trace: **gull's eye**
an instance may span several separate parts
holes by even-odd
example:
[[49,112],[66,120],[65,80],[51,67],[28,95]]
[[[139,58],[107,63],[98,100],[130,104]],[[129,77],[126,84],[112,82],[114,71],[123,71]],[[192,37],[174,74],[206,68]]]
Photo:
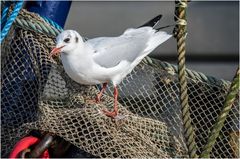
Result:
[[69,43],[70,42],[70,38],[66,38],[65,40],[64,38],[64,42]]

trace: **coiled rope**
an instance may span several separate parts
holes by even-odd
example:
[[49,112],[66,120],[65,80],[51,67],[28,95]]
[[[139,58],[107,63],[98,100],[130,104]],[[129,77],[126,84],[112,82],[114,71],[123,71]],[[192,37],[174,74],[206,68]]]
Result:
[[11,14],[7,20],[6,19],[8,10],[9,10],[9,7],[7,6],[2,10],[4,11],[2,15],[3,16],[1,20],[1,25],[6,21],[6,22],[2,30],[1,31],[1,35],[0,42],[1,44],[3,40],[8,33],[11,27],[17,16],[23,5],[23,1],[21,0],[22,1],[17,1]]
[[195,135],[194,130],[192,124],[191,126],[192,121],[190,115],[190,110],[188,102],[187,84],[186,75],[185,61],[186,45],[186,41],[185,43],[187,33],[186,30],[186,26],[187,24],[186,19],[186,15],[187,1],[185,0],[176,0],[175,3],[176,4],[175,11],[175,18],[174,18],[176,22],[175,32],[175,36],[177,40],[178,63],[178,75],[180,86],[180,97],[181,105],[184,130],[184,135],[188,149],[189,156],[192,158],[197,158],[196,151]]
[[31,22],[33,21],[26,20],[22,18],[17,18],[15,22],[15,25],[22,28],[34,31],[36,32],[45,34],[51,36],[57,36],[61,31],[55,28],[50,26],[51,25],[47,25],[39,21]]
[[48,23],[61,32],[62,30],[63,32],[63,28],[57,24],[57,23],[50,19],[46,17],[42,17],[44,16],[41,17]]
[[226,97],[225,102],[221,111],[217,119],[216,118],[216,122],[213,127],[208,139],[207,144],[203,147],[203,151],[200,156],[202,158],[210,158],[210,152],[211,152],[213,147],[220,132],[224,125],[224,123],[232,107],[237,95],[239,91],[239,75],[240,73],[239,68],[238,68],[234,78],[233,79],[228,95]]
[[[200,72],[197,72],[193,70],[186,69],[186,76],[191,79],[197,81],[206,82],[204,83],[212,84],[216,86],[216,85],[222,87],[228,88],[231,83],[228,81],[222,79],[218,79],[214,77],[206,75]],[[168,62],[156,60],[151,58],[147,56],[143,61],[148,64],[157,67],[161,67],[159,68],[167,71],[175,73],[174,74],[178,72],[178,67],[176,65],[168,63]]]

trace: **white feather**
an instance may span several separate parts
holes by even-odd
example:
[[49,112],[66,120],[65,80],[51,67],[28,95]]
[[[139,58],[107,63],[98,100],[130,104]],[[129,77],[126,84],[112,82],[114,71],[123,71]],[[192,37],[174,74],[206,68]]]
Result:
[[[119,84],[126,75],[130,73],[137,64],[146,56],[162,43],[170,38],[172,36],[164,32],[158,32],[154,29],[150,27],[144,27],[136,29],[128,29],[121,35],[117,37],[102,37],[91,39],[83,43],[81,36],[75,31],[65,31],[58,36],[58,46],[63,45],[61,56],[62,62],[66,72],[71,78],[77,82],[84,84],[97,84],[112,81],[114,85]],[[71,39],[69,44],[65,44],[63,39],[67,37],[72,37],[73,39],[77,37],[81,40],[75,42]]]

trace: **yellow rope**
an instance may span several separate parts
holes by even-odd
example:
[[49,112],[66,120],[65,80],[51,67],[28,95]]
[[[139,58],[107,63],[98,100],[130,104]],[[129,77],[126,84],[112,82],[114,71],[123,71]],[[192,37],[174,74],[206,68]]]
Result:
[[192,158],[197,158],[196,151],[195,135],[193,127],[191,124],[190,112],[189,108],[188,99],[187,87],[186,72],[185,61],[186,45],[186,41],[185,43],[187,33],[186,32],[186,24],[187,26],[186,17],[187,0],[183,0],[181,1],[175,1],[176,5],[175,12],[175,19],[176,23],[175,32],[175,36],[177,40],[178,63],[178,69],[180,88],[180,98],[182,109],[182,114],[184,130],[184,134],[186,141],[188,149],[189,155]]

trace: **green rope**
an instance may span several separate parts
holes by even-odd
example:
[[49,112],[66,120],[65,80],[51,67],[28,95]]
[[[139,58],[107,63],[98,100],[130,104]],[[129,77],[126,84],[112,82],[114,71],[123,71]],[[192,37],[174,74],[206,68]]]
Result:
[[190,115],[190,111],[188,101],[187,86],[186,73],[185,62],[186,44],[185,39],[186,41],[186,24],[187,26],[186,18],[186,14],[187,0],[183,0],[181,1],[175,1],[176,5],[175,10],[175,20],[177,24],[175,28],[175,32],[176,32],[175,36],[177,40],[178,63],[178,74],[180,86],[180,98],[182,109],[182,114],[184,130],[184,135],[188,149],[189,156],[192,158],[197,158],[196,151],[195,135],[193,127],[191,124],[192,123]]
[[223,106],[222,110],[219,115],[216,121],[216,122],[213,127],[209,137],[207,143],[203,148],[203,151],[200,156],[202,158],[210,158],[210,152],[211,152],[214,145],[216,141],[216,140],[219,136],[219,134],[221,130],[224,125],[224,123],[232,107],[237,95],[239,91],[239,72],[240,74],[239,68],[238,68],[235,76],[233,80],[230,88],[229,91],[228,95],[226,97],[225,102]]
[[33,23],[32,21],[23,19],[24,18],[17,18],[15,22],[15,25],[22,28],[34,31],[40,33],[46,34],[50,36],[57,36],[60,32],[60,31],[53,27],[51,27],[51,26],[38,21],[36,21]]

